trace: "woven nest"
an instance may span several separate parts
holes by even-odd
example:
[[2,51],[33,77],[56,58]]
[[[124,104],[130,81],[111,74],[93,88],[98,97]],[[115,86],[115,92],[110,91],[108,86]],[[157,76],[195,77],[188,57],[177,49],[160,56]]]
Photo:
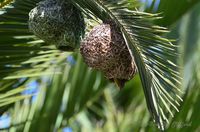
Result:
[[79,48],[80,47],[80,43],[84,37],[85,31],[85,23],[84,18],[81,12],[67,0],[45,0],[47,1],[42,1],[38,3],[38,6],[31,10],[29,14],[29,19],[28,23],[30,31],[32,32],[38,37],[46,42],[50,44],[55,44],[58,49],[66,51],[73,51]]
[[84,60],[88,67],[90,67],[95,70],[103,71],[105,75],[104,77],[112,83],[114,78],[122,79],[126,82],[130,81],[132,79],[136,72],[136,68],[134,62],[131,57],[124,40],[121,32],[117,24],[108,19],[105,23],[97,25],[97,26],[93,28],[90,32],[83,40],[80,47],[80,51]]

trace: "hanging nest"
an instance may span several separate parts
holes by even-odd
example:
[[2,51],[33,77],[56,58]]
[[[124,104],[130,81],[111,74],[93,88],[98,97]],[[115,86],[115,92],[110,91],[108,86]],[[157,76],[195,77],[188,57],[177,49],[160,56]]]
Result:
[[97,26],[93,28],[90,32],[83,40],[80,47],[80,51],[84,60],[88,67],[90,67],[95,70],[103,71],[105,75],[104,78],[111,82],[114,82],[114,79],[117,79],[123,81],[124,83],[130,81],[136,73],[136,67],[133,60],[132,59],[125,42],[121,32],[117,24],[116,24],[111,20],[106,20],[105,23],[97,25]]
[[38,6],[31,10],[29,14],[29,19],[28,23],[30,31],[32,32],[38,37],[46,42],[50,44],[55,44],[58,49],[66,51],[73,51],[79,48],[80,47],[80,43],[84,37],[86,24],[85,23],[84,18],[81,12],[67,0],[45,0],[47,1],[42,1],[37,4]]

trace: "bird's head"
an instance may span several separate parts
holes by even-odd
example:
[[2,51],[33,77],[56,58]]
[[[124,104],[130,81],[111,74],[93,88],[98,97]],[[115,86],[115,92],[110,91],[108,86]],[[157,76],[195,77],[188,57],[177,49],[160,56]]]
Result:
[[117,88],[119,89],[119,93],[121,91],[127,81],[126,79],[113,78],[114,81],[117,86]]

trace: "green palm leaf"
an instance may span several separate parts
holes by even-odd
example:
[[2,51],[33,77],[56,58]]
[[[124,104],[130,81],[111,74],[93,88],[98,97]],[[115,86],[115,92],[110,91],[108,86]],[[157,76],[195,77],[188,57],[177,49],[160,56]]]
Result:
[[[161,33],[166,32],[165,28],[153,25],[146,23],[140,21],[143,20],[147,20],[158,19],[157,14],[151,14],[130,10],[128,10],[128,6],[126,1],[112,1],[108,0],[102,1],[97,0],[93,1],[88,0],[83,2],[78,1],[74,0],[74,4],[78,4],[79,7],[82,7],[82,10],[87,9],[91,10],[96,8],[92,15],[98,17],[103,21],[106,19],[113,19],[117,23],[121,30],[123,34],[132,57],[135,61],[140,77],[143,87],[144,93],[146,98],[147,106],[152,117],[157,122],[160,129],[164,129],[163,126],[163,122],[161,116],[168,122],[167,118],[165,116],[161,107],[160,103],[161,101],[171,114],[173,117],[173,115],[166,102],[164,98],[176,109],[177,109],[175,105],[170,101],[176,102],[168,93],[165,89],[169,89],[176,96],[181,100],[183,100],[174,92],[173,88],[180,91],[173,83],[173,81],[177,81],[179,77],[177,72],[171,69],[178,66],[168,60],[162,57],[166,56],[178,56],[173,50],[175,46],[167,39],[160,37],[154,33]],[[166,69],[166,66],[171,67],[171,68]],[[102,13],[101,17],[97,16]],[[164,64],[165,66],[161,65]]]
[[[56,50],[53,45],[48,45],[41,40],[40,40],[30,33],[27,25],[28,13],[34,7],[37,1],[26,0],[28,1],[21,0],[12,3],[13,8],[4,8],[8,12],[0,16],[1,24],[0,26],[1,30],[0,34],[5,39],[1,39],[1,52],[0,56],[1,62],[1,68],[5,70],[1,70],[1,84],[0,91],[2,94],[0,100],[6,102],[1,104],[1,115],[11,107],[13,107],[14,112],[12,116],[9,116],[14,119],[6,129],[20,131],[35,131],[36,127],[38,131],[52,131],[70,124],[70,122],[63,124],[63,120],[69,120],[73,121],[78,113],[91,105],[93,101],[97,100],[103,89],[107,84],[101,73],[95,71],[91,72],[91,69],[86,66],[83,62],[79,52],[73,54],[70,52],[63,52]],[[12,85],[29,85],[32,81],[36,81],[38,85],[42,86],[39,91],[36,103],[31,101],[35,98],[31,94],[20,96],[22,90],[17,93],[11,89],[18,90]],[[66,59],[69,55],[76,64],[76,67]],[[6,94],[10,95],[10,98],[5,98]],[[6,105],[15,102],[17,102],[13,105]],[[26,97],[26,99],[22,101],[18,101]],[[21,118],[16,118],[17,116],[21,116]],[[45,123],[46,127],[42,124]],[[63,108],[64,104],[66,108]],[[62,106],[62,111],[60,110]],[[52,112],[54,113],[52,117]],[[49,86],[49,82],[51,82]]]
[[[98,95],[103,91],[99,90],[106,86],[107,83],[103,81],[102,76],[99,72],[90,72],[88,67],[84,66],[84,71],[80,70],[80,66],[85,65],[81,63],[80,53],[76,53],[75,56],[78,55],[78,64],[75,69],[70,65],[68,70],[62,65],[67,63],[66,58],[73,54],[69,53],[63,53],[55,49],[54,46],[48,45],[34,36],[29,32],[27,24],[28,16],[28,12],[35,7],[35,3],[40,1],[26,0],[18,0],[11,5],[15,8],[4,8],[8,12],[0,16],[0,35],[5,38],[0,40],[0,48],[1,46],[0,58],[2,63],[0,64],[1,70],[1,84],[0,93],[11,92],[12,86],[7,84],[13,84],[13,79],[17,81],[24,77],[29,77],[19,84],[29,84],[32,80],[36,80],[42,85],[48,82],[47,80],[51,80],[53,82],[48,86],[44,86],[42,91],[36,103],[32,104],[30,99],[27,99],[29,103],[27,104],[22,104],[22,102],[16,102],[14,108],[16,112],[15,115],[20,111],[24,111],[26,114],[20,119],[15,119],[9,128],[13,130],[15,126],[24,126],[22,127],[18,127],[17,131],[27,130],[36,131],[50,131],[54,128],[58,129],[72,124],[75,120],[76,115],[84,109],[89,107],[99,97]],[[175,51],[176,46],[173,45],[170,40],[161,37],[156,34],[167,33],[166,28],[143,22],[155,20],[159,22],[159,14],[151,14],[137,11],[133,5],[129,5],[130,1],[114,0],[87,0],[83,1],[75,0],[69,0],[77,7],[90,19],[92,19],[100,23],[105,21],[107,19],[112,19],[117,23],[121,30],[130,52],[136,64],[145,95],[147,106],[151,115],[156,121],[161,130],[163,127],[163,119],[168,122],[165,112],[162,108],[166,108],[173,117],[170,105],[178,111],[179,104],[174,97],[176,97],[182,100],[175,92],[180,90],[173,83],[179,83],[179,74],[175,69],[179,67],[172,62],[171,63],[170,58],[179,57],[179,56]],[[63,103],[69,106],[64,112],[60,112],[60,107]],[[48,79],[42,83],[41,84],[42,77],[40,76],[44,76]],[[170,25],[176,19],[174,17],[169,20]],[[93,86],[88,82],[95,82],[93,90],[91,90]],[[83,82],[79,80],[81,77],[85,78]],[[99,77],[104,85],[98,82]],[[69,122],[63,125],[63,120]],[[49,116],[54,112],[56,116]],[[188,9],[195,3],[194,0]],[[183,12],[178,12],[175,16],[180,14]],[[45,95],[45,101],[41,101]],[[67,73],[61,74],[64,70]],[[87,93],[90,93],[90,97],[88,97]],[[22,109],[18,108],[22,105]],[[27,108],[31,105],[31,109]],[[160,25],[167,25],[158,23]],[[81,85],[74,85],[78,83]],[[160,10],[165,8],[159,8]],[[59,91],[57,90],[59,85]],[[49,88],[49,91],[45,90]],[[79,97],[76,95],[82,95]],[[47,102],[53,102],[52,104]],[[44,123],[44,129],[42,123]],[[49,126],[51,123],[51,129]]]
[[9,4],[15,0],[2,0],[0,3],[0,11],[2,9]]
[[[2,95],[6,93],[10,94],[10,97],[7,102],[4,103],[4,105],[7,104],[15,102],[19,100],[20,95],[13,92],[12,93],[13,85],[23,85],[27,86],[31,81],[36,80],[42,76],[46,75],[55,74],[60,74],[60,72],[55,72],[48,70],[50,69],[61,66],[61,61],[66,59],[71,53],[70,52],[65,54],[61,53],[61,51],[55,50],[54,46],[48,45],[41,40],[37,38],[31,33],[29,31],[27,23],[28,18],[28,14],[31,9],[35,7],[36,3],[40,1],[23,0],[19,0],[11,4],[15,8],[9,7],[2,9],[7,12],[0,15],[0,35],[2,39],[0,41],[0,60],[1,58],[0,69],[1,67],[0,76],[1,80],[0,81],[0,92]],[[9,107],[5,106],[0,108],[7,110]],[[29,96],[23,96],[20,98],[24,97],[31,97]]]
[[[154,0],[151,5],[150,7],[145,8],[145,11],[148,12],[163,12],[165,13],[163,18],[160,20],[156,20],[155,19],[154,24],[165,26],[171,26],[181,18],[184,13],[188,12],[191,8],[199,3],[199,1],[197,0],[190,0],[192,1],[182,0],[181,2],[177,0],[173,1],[172,0],[168,1],[164,0]],[[159,3],[159,6],[156,6],[156,3]],[[183,7],[184,9],[184,10],[182,9]]]

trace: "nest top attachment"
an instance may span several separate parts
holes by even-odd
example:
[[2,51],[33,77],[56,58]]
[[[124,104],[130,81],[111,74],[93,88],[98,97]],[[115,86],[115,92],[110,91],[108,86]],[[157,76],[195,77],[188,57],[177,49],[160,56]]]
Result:
[[81,42],[80,51],[81,53],[85,63],[90,67],[95,70],[103,71],[105,75],[104,78],[111,82],[118,82],[119,86],[123,87],[125,83],[131,80],[135,74],[136,72],[136,67],[131,57],[125,42],[121,32],[117,24],[116,24],[111,20],[107,20],[102,24],[100,24],[94,27],[90,32],[84,39],[82,43]]
[[73,51],[79,48],[81,42],[84,37],[85,33],[85,28],[86,26],[84,18],[81,12],[74,6],[69,2],[66,0],[45,0],[47,1],[42,1],[37,4],[38,6],[31,10],[29,14],[29,19],[28,23],[30,31],[32,32],[38,37],[46,42],[50,44],[55,44],[58,49],[66,51]]

